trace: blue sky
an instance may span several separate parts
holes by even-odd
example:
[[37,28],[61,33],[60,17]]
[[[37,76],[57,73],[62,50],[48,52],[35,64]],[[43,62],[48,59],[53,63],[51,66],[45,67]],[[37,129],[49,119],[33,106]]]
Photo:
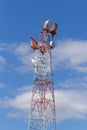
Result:
[[74,1],[66,0],[43,0],[45,1],[37,0],[38,1],[32,0],[14,0],[16,1],[8,0],[9,1],[4,0],[0,0],[0,118],[0,130],[16,130],[20,129],[23,130],[27,129],[28,123],[28,119],[27,121],[29,111],[29,107],[31,94],[34,71],[30,60],[33,54],[32,50],[30,48],[30,36],[34,37],[38,42],[39,32],[42,25],[45,20],[50,19],[52,23],[57,22],[59,26],[55,40],[56,46],[53,52],[53,63],[55,84],[55,88],[57,124],[57,129],[62,130],[87,130],[87,71],[87,0],[72,0]]

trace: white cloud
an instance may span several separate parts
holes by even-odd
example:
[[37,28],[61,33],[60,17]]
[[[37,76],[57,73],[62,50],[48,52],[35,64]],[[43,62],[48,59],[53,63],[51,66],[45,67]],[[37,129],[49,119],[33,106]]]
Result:
[[15,95],[17,95],[22,94],[26,92],[30,92],[32,89],[33,85],[25,85],[21,87],[14,90],[13,93],[15,93]]
[[10,98],[6,98],[5,96],[5,100],[2,102],[2,106],[5,107],[11,107],[15,109],[21,110],[25,110],[28,109],[31,95],[31,94],[27,92],[22,94],[16,96],[16,97],[12,99]]
[[54,58],[53,62],[55,66],[61,65],[59,66],[66,67],[71,69],[75,69],[76,71],[83,72],[87,72],[87,41],[76,41],[68,40],[66,41],[60,41],[58,42],[58,46],[56,47],[55,48],[53,52],[53,56]]
[[[77,90],[78,91],[72,90],[57,90],[59,91],[55,91],[56,103],[56,110],[57,122],[62,121],[66,119],[83,119],[87,118],[87,91],[83,91]],[[20,111],[21,112],[20,117],[22,113],[22,117],[23,116],[23,112],[27,111],[28,113],[29,111],[30,102],[31,96],[31,92],[24,92],[24,93],[17,95],[13,98],[7,98],[3,99],[0,103],[0,106],[3,106],[5,108],[10,108],[10,106],[12,111],[12,109],[13,107],[14,111],[14,115],[13,112],[11,111],[7,114],[8,116],[13,117],[17,117],[17,113]]]
[[[62,40],[57,42],[56,41],[56,46],[53,50],[53,63],[55,68],[56,66],[56,69],[60,69],[58,68],[63,67],[64,69],[68,68],[66,69],[73,69],[79,72],[87,72],[87,41],[82,40],[84,41],[66,40],[67,41]],[[13,44],[0,44],[0,51],[3,51],[14,55],[17,61],[18,59],[19,63],[19,64],[16,65],[16,61],[15,64],[14,62],[15,66],[14,70],[24,73],[24,72],[28,72],[32,70],[31,56],[32,57],[34,53],[35,52],[32,52],[30,48],[29,43],[19,43],[21,44],[13,43],[15,44],[11,43]],[[0,59],[0,63],[6,63],[6,59],[5,58],[1,56]]]
[[15,69],[15,70],[21,72],[19,73],[23,73],[28,72],[32,70],[32,66],[31,59],[32,56],[29,44],[25,43],[22,43],[17,46],[16,47],[14,51],[14,54],[19,61],[20,61],[20,65],[18,65]]
[[6,63],[6,59],[2,56],[0,56],[0,65],[4,65]]
[[87,89],[87,76],[82,76],[84,77],[76,77],[68,79],[62,82],[59,82],[58,85],[60,87],[67,88],[71,88],[76,89],[74,88],[79,89]]
[[15,117],[20,118],[21,118],[22,112],[17,112],[19,111],[16,112],[15,111],[7,113],[7,117],[13,118],[17,118]]
[[[6,56],[7,62],[9,57],[8,56],[10,53],[10,57],[11,56],[15,59],[12,59],[12,64],[10,59],[10,61],[9,68],[10,66],[12,71],[12,65],[14,68],[13,67],[14,71],[17,71],[21,73],[28,72],[32,69],[31,57],[32,57],[31,51],[30,48],[29,43],[21,43],[19,44],[15,43],[9,44],[3,43],[5,44],[0,44],[0,50],[2,53],[3,51],[5,55],[6,53]],[[2,56],[0,56],[0,64],[5,64],[6,61],[4,57]]]
[[0,88],[5,88],[7,86],[3,83],[0,83]]
[[28,55],[30,50],[29,42],[28,44],[26,43],[22,43],[18,45],[17,45],[14,52],[16,55],[22,55],[20,56],[27,55]]
[[32,70],[31,62],[29,66],[25,64],[23,64],[14,68],[15,71],[22,73],[26,73]]
[[87,100],[86,102],[87,95],[87,91],[82,91],[76,90],[78,91],[72,90],[59,90],[61,91],[57,91],[55,92],[56,98],[57,99],[56,102],[57,118],[58,121],[62,121],[66,119],[83,119],[87,118]]
[[5,51],[7,47],[7,43],[0,43],[0,52],[3,51]]
[[1,72],[4,68],[7,62],[5,58],[2,56],[0,56],[0,70]]

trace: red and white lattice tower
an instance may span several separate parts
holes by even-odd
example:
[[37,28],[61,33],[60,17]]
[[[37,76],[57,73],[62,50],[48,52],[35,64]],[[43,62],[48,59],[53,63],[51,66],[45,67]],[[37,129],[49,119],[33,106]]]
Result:
[[53,39],[55,34],[56,34],[56,30],[58,25],[55,23],[51,26],[50,27],[50,22],[48,19],[43,25],[41,30],[40,33],[40,38],[38,42],[36,41],[31,37],[31,47],[34,51],[34,55],[32,59],[33,66],[35,71],[35,74],[33,83],[32,96],[31,100],[30,113],[29,126],[28,130],[48,130],[48,129],[52,130],[56,130],[56,118],[55,103],[54,88],[54,84],[52,68],[52,62],[51,51],[54,47],[54,43]]

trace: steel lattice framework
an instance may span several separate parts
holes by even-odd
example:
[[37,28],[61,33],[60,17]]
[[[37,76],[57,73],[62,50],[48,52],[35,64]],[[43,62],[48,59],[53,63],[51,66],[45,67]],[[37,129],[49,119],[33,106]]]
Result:
[[40,33],[40,37],[39,42],[36,42],[32,37],[31,40],[31,46],[34,51],[34,55],[32,59],[33,66],[35,70],[35,74],[33,84],[32,94],[30,110],[29,130],[48,130],[48,129],[52,130],[56,130],[56,115],[55,104],[54,87],[53,73],[52,68],[52,62],[51,51],[54,47],[54,43],[53,39],[55,34],[56,34],[57,25],[56,23],[49,27],[49,20],[47,20],[44,24],[42,28]]

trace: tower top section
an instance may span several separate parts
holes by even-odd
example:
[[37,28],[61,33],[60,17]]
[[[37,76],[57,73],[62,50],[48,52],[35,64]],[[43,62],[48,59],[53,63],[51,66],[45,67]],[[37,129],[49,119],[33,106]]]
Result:
[[41,53],[44,54],[48,51],[46,50],[53,49],[55,47],[54,40],[54,35],[56,35],[56,31],[58,27],[58,25],[59,24],[55,23],[51,25],[51,24],[50,20],[46,20],[43,24],[41,29],[38,42],[33,38],[31,36],[31,47],[34,51],[38,49],[38,51],[39,49]]

